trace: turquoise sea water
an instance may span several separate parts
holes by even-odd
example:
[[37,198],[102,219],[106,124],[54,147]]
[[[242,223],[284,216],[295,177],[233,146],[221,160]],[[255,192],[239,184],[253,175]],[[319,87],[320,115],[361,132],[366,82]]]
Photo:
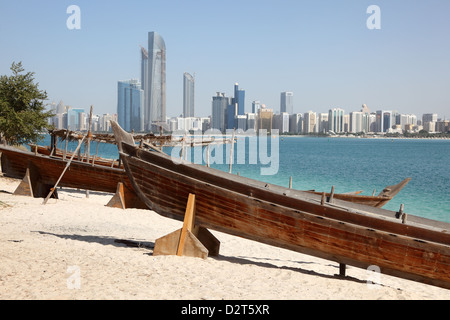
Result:
[[[386,186],[396,184],[408,177],[412,178],[411,182],[392,200],[383,208],[396,211],[404,204],[404,211],[411,214],[450,223],[450,140],[408,139],[373,139],[339,138],[287,137],[278,137],[279,156],[278,171],[272,175],[261,175],[261,167],[269,168],[269,165],[253,164],[249,154],[254,156],[255,150],[249,147],[255,140],[239,137],[245,148],[245,160],[242,156],[242,149],[235,145],[232,172],[244,176],[287,187],[292,175],[293,189],[324,191],[329,192],[334,185],[335,192],[339,193],[363,190],[363,194],[372,195],[374,188],[377,195]],[[107,158],[118,158],[117,146],[101,144],[99,148],[99,156]],[[212,164],[211,166],[228,172],[229,168],[227,146],[223,146],[222,164]],[[269,138],[267,145],[269,152],[261,152],[276,161],[275,156],[271,154],[271,146],[275,146],[273,138]],[[96,142],[91,145],[91,154],[96,153]],[[48,135],[41,145],[50,145]],[[70,143],[69,149],[74,150],[76,143]],[[245,164],[237,164],[238,156]],[[171,154],[172,150],[166,147],[165,152]],[[193,162],[195,150],[190,155]],[[256,158],[260,159],[258,150]],[[210,155],[214,158],[215,152]]]

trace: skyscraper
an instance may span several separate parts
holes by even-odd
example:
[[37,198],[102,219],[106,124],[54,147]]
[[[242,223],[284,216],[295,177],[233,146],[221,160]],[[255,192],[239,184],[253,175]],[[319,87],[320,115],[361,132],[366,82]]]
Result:
[[148,101],[148,92],[147,88],[149,79],[148,78],[148,61],[149,57],[148,52],[145,48],[141,46],[141,88],[144,92],[143,104],[144,108],[144,126],[146,130],[147,126],[146,124],[145,126],[145,115],[148,113],[145,111],[148,107],[149,102]]
[[227,118],[226,114],[227,112],[227,108],[229,104],[229,98],[225,96],[225,93],[217,92],[217,96],[213,97],[212,105],[211,128],[219,130],[224,133],[227,124],[226,122]]
[[245,90],[239,89],[239,84],[237,83],[235,83],[234,92],[234,97],[232,100],[232,105],[237,104],[237,115],[244,115],[245,113]]
[[328,123],[328,129],[333,132],[335,133],[339,133],[344,132],[344,110],[339,108],[334,108],[329,110]]
[[260,101],[253,101],[252,104],[252,113],[257,114],[259,109],[261,108],[261,104]]
[[[144,113],[144,130],[152,130],[152,125],[156,125],[160,122],[165,123],[166,119],[166,52],[165,43],[162,37],[157,32],[149,32],[148,37],[148,55],[146,58],[144,50],[142,50],[141,74],[144,85],[144,98],[145,102]],[[144,70],[147,63],[147,74]]]
[[188,117],[194,117],[195,104],[194,100],[195,88],[195,78],[191,75],[188,73],[184,73],[183,80],[183,117],[187,118]]
[[118,82],[118,105],[117,109],[119,125],[127,131],[144,131],[144,119],[143,115],[144,107],[144,92],[141,88],[141,85],[137,79],[131,79],[133,80],[121,81]]
[[280,113],[286,112],[289,114],[293,114],[293,93],[291,92],[282,92],[281,94],[280,109]]

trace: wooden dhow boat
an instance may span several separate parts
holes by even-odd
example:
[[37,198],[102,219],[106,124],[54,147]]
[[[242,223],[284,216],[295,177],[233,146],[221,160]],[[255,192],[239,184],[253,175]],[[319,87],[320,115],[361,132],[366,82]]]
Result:
[[[346,193],[334,193],[334,188],[332,188],[332,192],[326,193],[323,195],[328,199],[333,198],[345,201],[381,208],[391,200],[408,184],[411,178],[407,178],[395,185],[385,187],[381,193],[376,196],[364,195],[360,194],[362,191]],[[37,153],[49,156],[68,159],[73,155],[69,152],[64,152],[64,150],[49,146],[30,145],[31,151]],[[116,160],[112,159],[106,159],[95,156],[90,160],[83,157],[81,158],[81,162],[88,162],[90,161],[97,166],[102,166],[115,168],[119,168],[123,170],[123,164]],[[317,192],[313,190],[305,191],[307,192],[316,194],[322,196],[324,192]],[[127,180],[127,176],[125,175]]]
[[408,215],[408,219],[396,219],[396,215],[404,218],[405,214],[334,199],[331,203],[324,201],[322,196],[286,188],[227,173],[214,169],[174,159],[160,152],[145,150],[136,146],[131,135],[122,130],[116,122],[111,122],[125,169],[136,193],[149,208],[161,215],[179,220],[184,220],[186,204],[189,194],[195,194],[195,224],[202,227],[257,241],[271,245],[361,268],[377,266],[382,273],[450,289],[450,224],[421,218]]
[[60,158],[18,149],[13,147],[0,145],[1,161],[2,172],[5,176],[18,179],[28,178],[33,186],[32,191],[35,197],[46,197],[50,188],[54,186],[61,176],[59,186],[64,187],[112,193],[116,192],[118,183],[122,183],[131,190],[133,190],[130,182],[123,169],[113,168],[105,166],[73,160],[63,176],[62,174],[68,163],[69,159]]

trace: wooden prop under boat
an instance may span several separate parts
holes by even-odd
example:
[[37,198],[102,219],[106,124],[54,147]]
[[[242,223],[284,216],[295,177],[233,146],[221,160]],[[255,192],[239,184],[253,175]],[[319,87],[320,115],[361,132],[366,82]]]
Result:
[[395,212],[335,199],[330,203],[322,203],[319,195],[308,193],[269,184],[183,161],[174,160],[169,156],[159,152],[152,152],[138,148],[134,143],[132,136],[121,129],[116,122],[111,122],[125,169],[137,194],[148,207],[161,215],[179,220],[184,218],[186,202],[189,194],[195,194],[196,204],[195,222],[198,226],[257,241],[279,247],[362,268],[377,265],[382,273],[425,283],[450,289],[450,224],[408,215],[408,221],[404,223],[395,217]]

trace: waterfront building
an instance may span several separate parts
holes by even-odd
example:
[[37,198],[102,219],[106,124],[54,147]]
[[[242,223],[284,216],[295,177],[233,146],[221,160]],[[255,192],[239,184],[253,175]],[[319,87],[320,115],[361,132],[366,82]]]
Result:
[[375,113],[370,113],[368,117],[369,120],[368,121],[369,128],[368,132],[377,132],[377,114]]
[[286,112],[282,112],[284,113],[274,115],[273,118],[273,129],[278,129],[280,134],[287,133],[289,132],[289,114]]
[[440,132],[443,133],[450,131],[450,121],[448,120],[441,120],[436,122],[436,132]]
[[389,128],[391,128],[395,123],[395,116],[394,116],[392,111],[378,110],[376,112],[376,131],[374,132],[384,133],[382,132],[387,132]]
[[236,103],[231,103],[231,104],[227,106],[226,121],[227,124],[226,129],[231,129],[236,128],[235,122],[235,118],[238,114],[237,109],[238,111],[238,104]]
[[260,108],[261,108],[261,104],[260,101],[253,101],[252,104],[252,112],[253,114],[257,114]]
[[433,132],[433,134],[436,130],[436,123],[438,122],[432,121],[428,121],[423,123],[423,130],[427,131],[428,132]]
[[142,49],[142,58],[141,67],[142,77],[141,81],[145,84],[144,91],[144,129],[150,131],[161,122],[166,123],[166,49],[164,40],[157,32],[148,32],[148,48],[147,57],[145,57],[145,53]]
[[427,113],[422,115],[422,125],[423,125],[427,122],[437,122],[438,120],[438,115],[435,113]]
[[328,127],[329,113],[319,113],[318,116],[318,132],[321,133],[325,133],[329,131]]
[[52,117],[52,123],[55,127],[57,129],[63,129],[65,128],[64,121],[64,115],[66,115],[66,113],[57,113],[56,115]]
[[63,102],[62,100],[61,100],[56,107],[56,114],[62,114],[66,112],[66,107]]
[[141,88],[140,82],[136,79],[130,79],[132,80],[118,81],[118,102],[117,106],[118,122],[120,126],[130,133],[133,129],[136,132],[144,131],[144,101],[145,99],[144,92]]
[[119,120],[117,118],[117,114],[111,114],[113,115],[108,114],[104,114],[100,117],[99,118],[99,126],[98,130],[106,132],[110,132],[112,130],[111,127],[111,120],[115,121]]
[[310,111],[303,114],[303,133],[307,134],[312,133],[317,133],[318,128],[317,125],[317,115],[315,112],[311,111]]
[[349,116],[348,114],[344,114],[343,119],[343,132],[349,132],[350,128],[350,123]]
[[289,132],[293,134],[298,134],[302,133],[302,127],[303,129],[302,122],[302,114],[300,113],[294,113],[289,116]]
[[363,128],[363,112],[351,112],[349,115],[349,119],[350,125],[349,132],[354,133],[362,132],[366,130],[364,129]]
[[195,99],[194,101],[195,93],[195,78],[190,74],[185,72],[183,76],[183,116],[186,117],[194,117],[195,105]]
[[235,83],[234,90],[234,97],[232,100],[232,105],[237,104],[237,115],[244,115],[245,113],[245,90],[241,89],[239,89],[239,84],[237,83]]
[[366,104],[363,104],[362,107],[361,112],[365,113],[370,114],[370,110]]
[[340,133],[344,132],[344,110],[340,108],[334,108],[329,110],[328,123],[328,130],[333,132],[336,133]]
[[395,124],[395,116],[394,112],[390,111],[384,111],[383,114],[383,131],[381,132],[388,132]]
[[229,106],[229,102],[230,98],[226,97],[225,93],[217,92],[217,95],[212,98],[212,109],[211,124],[211,128],[219,130],[223,132],[227,129],[226,117],[227,107]]
[[80,130],[80,113],[84,113],[84,109],[78,108],[71,108],[70,105],[67,109],[66,117],[63,119],[67,121],[64,123],[64,127],[74,131],[79,130]]
[[257,113],[248,113],[246,114],[247,120],[247,130],[256,130]]
[[293,114],[293,92],[283,92],[281,93],[280,106],[280,113],[284,113]]
[[234,128],[237,130],[246,131],[247,129],[247,115],[236,115],[235,118],[235,123]]
[[410,114],[399,114],[398,116],[397,114],[397,119],[396,123],[399,124],[402,130],[406,130],[406,126],[408,125],[412,125],[413,126],[417,125],[417,119],[416,115]]
[[258,114],[257,123],[257,130],[266,130],[270,133],[272,129],[273,121],[273,109],[266,108],[262,106],[259,110]]

